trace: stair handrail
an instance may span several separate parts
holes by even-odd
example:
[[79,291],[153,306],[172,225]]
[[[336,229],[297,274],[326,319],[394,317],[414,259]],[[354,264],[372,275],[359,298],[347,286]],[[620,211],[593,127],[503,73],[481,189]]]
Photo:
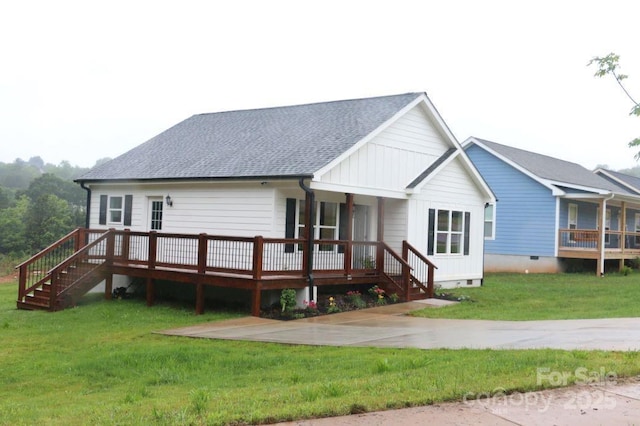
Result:
[[403,257],[408,260],[408,253],[410,252],[418,259],[424,263],[427,267],[427,284],[425,288],[424,284],[418,278],[412,275],[411,278],[414,280],[415,284],[422,288],[427,294],[429,298],[434,298],[434,275],[435,269],[438,269],[436,265],[432,262],[418,250],[407,241],[405,239],[403,242]]
[[409,301],[410,294],[409,293],[412,266],[389,246],[386,242],[381,242],[382,249],[383,253],[386,252],[390,254],[394,260],[398,261],[401,265],[402,269],[402,286],[399,286],[383,269],[378,272],[383,275],[395,285],[401,287],[405,297],[405,301]]
[[15,269],[19,269],[19,291],[18,300],[23,300],[26,294],[28,293],[50,278],[49,272],[42,277],[28,288],[26,288],[27,284],[28,266],[44,257],[60,246],[74,238],[78,239],[81,235],[81,230],[84,228],[77,228],[72,231],[36,254],[32,256],[15,267]]
[[[58,292],[58,273],[64,270],[79,258],[87,254],[92,249],[114,234],[115,230],[111,229],[106,231],[99,237],[90,243],[81,248],[63,261],[51,269],[48,274],[51,278],[50,303],[50,309],[54,309],[57,298],[66,291],[72,287],[70,286]],[[108,252],[105,252],[104,261],[95,267],[103,266],[101,265],[106,262],[110,255]]]

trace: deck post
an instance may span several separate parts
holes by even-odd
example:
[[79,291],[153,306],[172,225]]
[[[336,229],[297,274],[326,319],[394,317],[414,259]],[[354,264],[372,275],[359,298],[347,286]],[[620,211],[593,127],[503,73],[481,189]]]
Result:
[[[403,285],[403,289],[405,293],[406,302],[410,301],[410,271],[407,265],[403,265],[402,268]],[[409,248],[406,240],[403,240],[402,245],[402,251],[401,255],[403,260],[408,263],[408,258]]]
[[112,298],[113,284],[113,274],[108,274],[105,279],[105,300],[111,300]]
[[344,251],[344,264],[345,274],[347,277],[351,276],[352,270],[352,263],[353,241],[353,231],[352,227],[354,211],[354,197],[352,193],[347,193],[346,196],[347,220],[346,227],[346,245]]
[[204,286],[201,282],[197,282],[199,283],[196,283],[196,315],[200,315],[204,313]]
[[263,254],[264,240],[262,236],[254,236],[253,251],[253,280],[259,280],[262,278],[263,266]]
[[148,307],[153,306],[155,299],[155,295],[154,282],[153,278],[149,277],[147,277],[146,282],[146,303]]
[[208,241],[206,233],[200,233],[198,239],[198,273],[203,275],[206,271],[206,266],[208,251]]
[[150,231],[148,239],[148,268],[150,271],[146,281],[146,300],[147,306],[153,306],[155,298],[154,279],[152,277],[152,271],[155,267],[157,255],[157,231]]
[[105,257],[105,263],[110,267],[113,263],[115,252],[115,228],[110,228],[108,232],[106,240]]
[[259,317],[260,315],[261,299],[261,286],[260,282],[256,282],[254,288],[250,291],[252,291],[252,307],[251,311],[253,316]]
[[25,296],[27,277],[28,273],[28,269],[26,264],[21,264],[19,270],[19,290],[18,299],[19,301],[23,301]]
[[125,229],[123,233],[122,242],[122,248],[121,253],[122,261],[127,262],[128,262],[129,258],[130,246],[130,234],[131,230],[129,229]]
[[77,228],[76,231],[74,241],[74,253],[79,251],[85,245],[85,229],[83,228]]

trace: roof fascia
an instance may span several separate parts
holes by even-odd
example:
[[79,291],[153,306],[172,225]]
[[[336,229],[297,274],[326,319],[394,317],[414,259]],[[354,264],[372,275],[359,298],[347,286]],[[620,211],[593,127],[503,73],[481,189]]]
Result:
[[96,184],[130,184],[134,183],[157,184],[171,183],[194,182],[231,182],[235,181],[239,182],[254,181],[275,181],[307,179],[312,179],[314,175],[308,174],[302,175],[285,175],[263,176],[250,176],[228,177],[205,177],[195,178],[191,177],[187,178],[159,178],[137,179],[76,179],[73,181],[77,183]]
[[596,194],[605,195],[611,194],[613,192],[610,190],[604,189],[591,187],[563,182],[550,180],[545,180],[552,185],[558,185],[569,188],[574,189],[585,191],[592,192]]
[[[565,192],[556,187],[549,181],[538,176],[506,157],[493,150],[478,140],[474,137],[470,137],[462,143],[464,147],[474,144],[478,146],[497,158],[519,171],[550,190],[554,196],[561,196],[565,194]],[[564,184],[561,186],[569,186],[569,184]]]

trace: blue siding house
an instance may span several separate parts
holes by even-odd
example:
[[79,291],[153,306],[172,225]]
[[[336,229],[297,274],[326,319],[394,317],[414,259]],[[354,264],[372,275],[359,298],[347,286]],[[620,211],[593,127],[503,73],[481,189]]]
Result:
[[494,193],[498,201],[495,205],[487,205],[485,211],[485,272],[558,272],[564,270],[565,259],[590,259],[596,262],[597,273],[603,274],[605,260],[616,260],[621,267],[625,260],[640,256],[640,179],[625,181],[618,173],[600,170],[595,173],[575,163],[511,147],[471,136],[463,144],[465,151]]

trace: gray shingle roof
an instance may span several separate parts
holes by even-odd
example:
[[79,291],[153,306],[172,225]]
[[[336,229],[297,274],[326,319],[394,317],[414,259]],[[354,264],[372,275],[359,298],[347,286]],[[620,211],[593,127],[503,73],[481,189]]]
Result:
[[536,153],[504,145],[478,138],[473,138],[497,153],[501,155],[537,176],[544,179],[558,182],[558,186],[562,186],[562,183],[581,186],[610,191],[621,194],[630,194],[632,193],[597,175],[579,164]]
[[[625,183],[636,190],[637,193],[640,193],[640,178],[638,177],[622,173],[610,170],[605,170],[606,173]],[[607,176],[603,176],[604,179],[611,180]],[[620,187],[621,185],[620,183],[612,182]]]
[[76,181],[173,179],[242,178],[309,176],[329,163],[392,117],[423,93],[408,93],[399,95],[281,107],[194,115],[117,158],[94,168]]

